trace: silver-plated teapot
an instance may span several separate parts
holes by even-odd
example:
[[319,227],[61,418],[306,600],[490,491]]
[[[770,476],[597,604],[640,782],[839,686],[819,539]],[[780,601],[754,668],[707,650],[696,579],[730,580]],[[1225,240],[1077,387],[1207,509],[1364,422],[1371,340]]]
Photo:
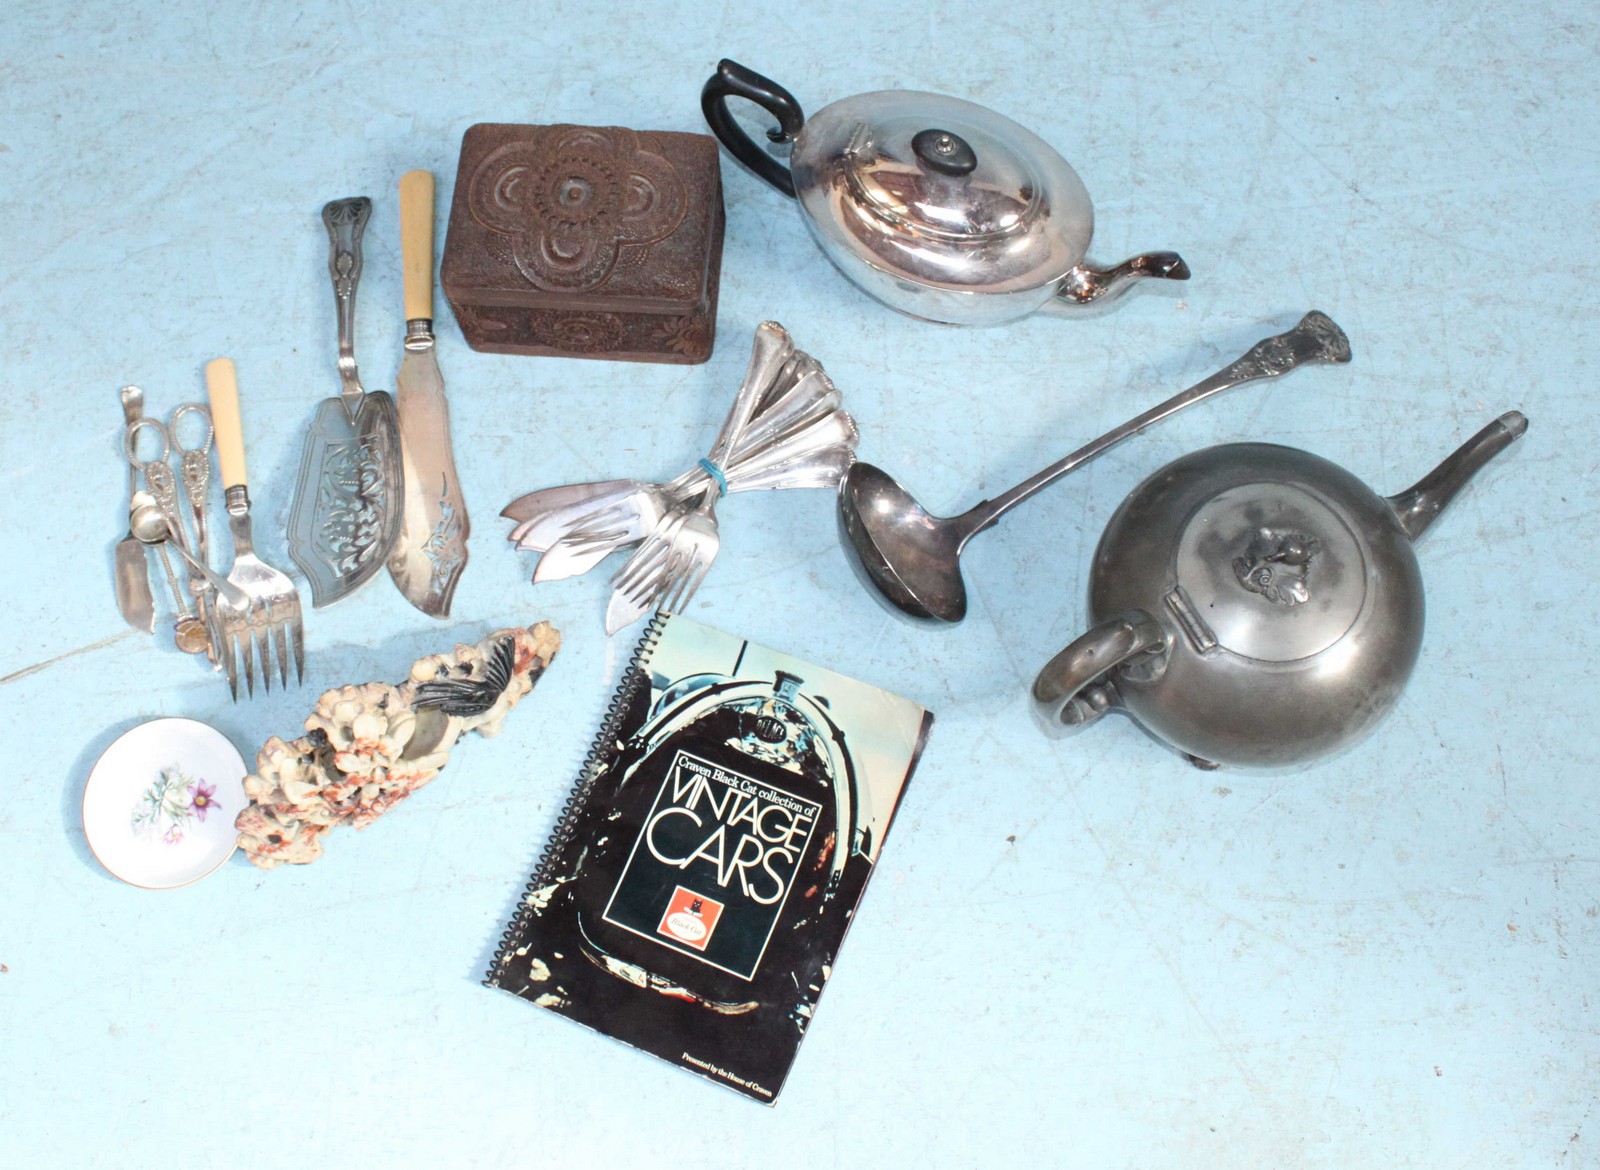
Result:
[[[1107,303],[1140,277],[1187,280],[1190,269],[1173,251],[1144,254],[1102,270],[1084,260],[1093,230],[1093,207],[1080,177],[1055,150],[1025,128],[986,107],[944,95],[909,91],[879,91],[841,99],[806,120],[798,101],[782,86],[734,62],[724,59],[702,90],[702,109],[711,129],[732,154],[778,190],[797,199],[818,244],[840,270],[869,294],[903,313],[942,323],[973,325],[1001,324],[1043,309],[1071,309]],[[779,126],[767,134],[774,143],[793,143],[788,167],[765,151],[740,128],[726,107],[729,96],[753,101],[778,118]]]
[[1308,762],[1358,740],[1395,704],[1417,660],[1424,626],[1424,594],[1413,543],[1472,476],[1527,429],[1527,418],[1513,410],[1488,425],[1409,490],[1384,499],[1338,465],[1301,450],[1260,443],[1225,444],[1182,457],[1149,477],[1118,507],[1098,545],[1091,570],[1090,615],[1096,625],[1055,656],[1034,680],[1033,699],[1048,718],[1071,730],[1084,727],[1109,710],[1121,710],[1200,766],[1288,767]]

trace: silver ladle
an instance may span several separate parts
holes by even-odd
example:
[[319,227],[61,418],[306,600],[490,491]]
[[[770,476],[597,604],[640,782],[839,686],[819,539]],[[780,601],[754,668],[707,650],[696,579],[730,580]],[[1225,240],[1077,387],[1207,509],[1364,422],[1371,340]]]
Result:
[[1262,340],[1233,363],[1185,391],[1135,417],[1002,494],[952,518],[931,516],[897,481],[876,466],[857,461],[841,481],[838,508],[843,533],[867,582],[891,605],[912,618],[949,623],[961,622],[967,613],[967,594],[958,561],[971,537],[994,525],[1005,513],[1081,465],[1166,417],[1217,393],[1248,382],[1280,376],[1304,364],[1351,361],[1351,352],[1345,333],[1325,314],[1312,310],[1289,332]]
[[168,546],[174,550],[230,604],[247,611],[251,602],[245,592],[195,558],[180,542],[171,539],[172,533],[167,518],[159,505],[146,497],[148,502],[137,502],[130,512],[130,530],[136,539],[150,546]]

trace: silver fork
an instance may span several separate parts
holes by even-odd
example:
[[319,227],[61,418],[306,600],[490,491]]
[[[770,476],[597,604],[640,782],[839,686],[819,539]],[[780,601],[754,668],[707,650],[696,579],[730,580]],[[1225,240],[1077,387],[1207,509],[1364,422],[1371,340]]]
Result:
[[657,607],[672,612],[680,612],[694,596],[720,549],[720,537],[714,513],[714,505],[719,493],[708,490],[699,505],[687,514],[678,529],[673,542],[672,554],[664,571],[662,589],[655,602]]
[[795,351],[788,333],[774,322],[762,322],[757,328],[747,370],[732,407],[707,459],[701,465],[713,479],[697,503],[687,500],[663,517],[613,579],[613,598],[607,612],[607,634],[621,628],[651,608],[671,608],[688,604],[721,548],[714,507],[725,486],[722,469],[753,417],[756,407]]
[[625,627],[652,609],[670,582],[667,573],[676,566],[676,542],[679,530],[694,506],[690,501],[684,501],[665,515],[613,577],[611,582],[613,590],[606,614],[606,629],[608,636]]
[[763,322],[757,327],[747,371],[733,407],[703,467],[714,481],[705,491],[699,503],[684,514],[673,535],[667,564],[663,571],[660,588],[652,601],[658,607],[675,613],[690,602],[720,550],[720,537],[715,514],[715,504],[727,489],[723,468],[745,435],[760,401],[769,391],[796,351],[788,334],[774,322]]
[[206,375],[229,522],[237,554],[227,580],[245,593],[249,604],[242,605],[218,592],[216,608],[222,635],[219,651],[236,701],[241,667],[249,693],[252,697],[257,654],[264,688],[270,690],[272,646],[276,648],[280,680],[286,687],[289,652],[292,645],[298,682],[303,680],[304,649],[300,599],[288,575],[263,563],[254,553],[249,512],[250,504],[237,394],[236,370],[230,358],[218,358],[207,364]]

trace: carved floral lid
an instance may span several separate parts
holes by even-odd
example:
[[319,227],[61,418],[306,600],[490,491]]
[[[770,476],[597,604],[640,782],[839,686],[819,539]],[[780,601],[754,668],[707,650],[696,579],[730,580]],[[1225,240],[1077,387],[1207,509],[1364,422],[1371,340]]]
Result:
[[714,139],[699,135],[569,125],[483,124],[471,126],[464,139],[440,280],[453,303],[660,313],[679,312],[702,297],[720,241],[720,183]]

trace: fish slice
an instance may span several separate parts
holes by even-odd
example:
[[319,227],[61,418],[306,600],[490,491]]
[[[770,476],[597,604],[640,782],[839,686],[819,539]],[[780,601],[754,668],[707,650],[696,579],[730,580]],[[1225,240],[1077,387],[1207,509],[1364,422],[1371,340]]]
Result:
[[401,532],[403,472],[395,401],[385,391],[367,393],[361,384],[353,349],[355,299],[362,268],[361,240],[371,213],[371,200],[359,197],[330,201],[321,212],[330,241],[329,266],[337,309],[341,395],[322,400],[307,435],[287,531],[289,554],[307,577],[316,608],[344,599],[383,568]]

